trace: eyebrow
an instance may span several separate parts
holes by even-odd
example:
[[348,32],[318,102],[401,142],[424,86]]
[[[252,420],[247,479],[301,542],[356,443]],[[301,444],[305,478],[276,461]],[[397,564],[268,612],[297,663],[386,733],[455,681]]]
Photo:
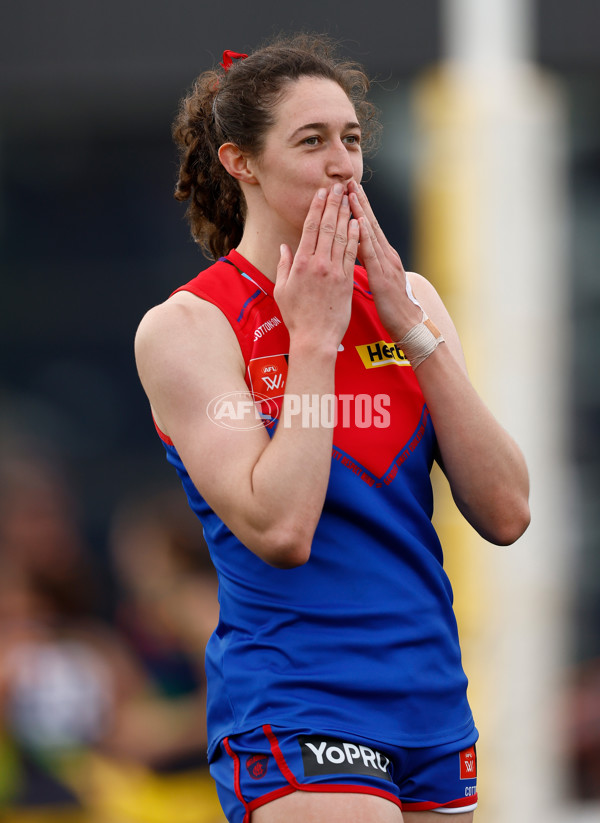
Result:
[[[329,129],[330,125],[324,122],[316,122],[303,125],[297,128],[290,137],[290,139],[294,139],[299,134],[303,131],[309,130],[316,131],[325,131]],[[356,129],[360,130],[360,124],[355,121],[349,121],[344,125],[344,130],[352,130]]]

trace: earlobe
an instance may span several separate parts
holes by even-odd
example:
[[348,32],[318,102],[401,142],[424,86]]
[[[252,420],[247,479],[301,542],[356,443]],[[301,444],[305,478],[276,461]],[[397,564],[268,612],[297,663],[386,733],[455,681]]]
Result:
[[257,184],[258,181],[249,166],[249,158],[234,144],[230,142],[221,145],[218,152],[220,161],[223,166],[229,174],[241,183],[253,184]]

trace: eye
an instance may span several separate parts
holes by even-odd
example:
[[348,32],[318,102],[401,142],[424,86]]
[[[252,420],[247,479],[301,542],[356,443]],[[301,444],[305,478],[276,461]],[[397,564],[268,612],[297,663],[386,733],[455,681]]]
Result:
[[348,134],[344,139],[345,142],[350,145],[359,145],[360,143],[361,138],[359,134]]
[[313,136],[308,137],[303,141],[305,145],[312,146],[316,146],[319,144],[320,140],[319,136],[315,135]]

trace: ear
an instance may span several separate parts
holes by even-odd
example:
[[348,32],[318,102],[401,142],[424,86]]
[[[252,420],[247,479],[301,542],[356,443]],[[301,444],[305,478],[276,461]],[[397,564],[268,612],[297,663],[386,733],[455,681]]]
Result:
[[256,185],[258,181],[251,169],[249,163],[249,158],[234,144],[230,142],[220,146],[218,153],[220,161],[223,166],[229,174],[241,183]]

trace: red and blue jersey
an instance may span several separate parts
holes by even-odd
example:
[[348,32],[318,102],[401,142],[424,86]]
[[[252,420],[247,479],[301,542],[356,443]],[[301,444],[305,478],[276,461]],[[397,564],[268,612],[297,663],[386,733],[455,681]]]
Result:
[[[191,505],[201,521],[219,580],[220,621],[207,646],[209,758],[223,737],[267,724],[289,728],[312,728],[321,733],[362,735],[395,745],[416,747],[437,745],[477,735],[466,696],[467,681],[462,666],[451,586],[443,568],[443,553],[431,521],[433,502],[430,474],[436,447],[435,433],[420,388],[409,362],[381,326],[364,269],[356,266],[351,320],[338,352],[335,375],[335,422],[330,478],[322,515],[314,536],[310,559],[301,567],[283,570],[269,566],[237,539],[197,492],[172,442],[163,437],[169,460],[179,473]],[[235,331],[246,365],[246,382],[257,401],[268,431],[273,432],[285,390],[290,339],[273,296],[273,283],[234,250],[181,288],[219,306]],[[312,413],[328,414],[332,409],[314,407]]]

